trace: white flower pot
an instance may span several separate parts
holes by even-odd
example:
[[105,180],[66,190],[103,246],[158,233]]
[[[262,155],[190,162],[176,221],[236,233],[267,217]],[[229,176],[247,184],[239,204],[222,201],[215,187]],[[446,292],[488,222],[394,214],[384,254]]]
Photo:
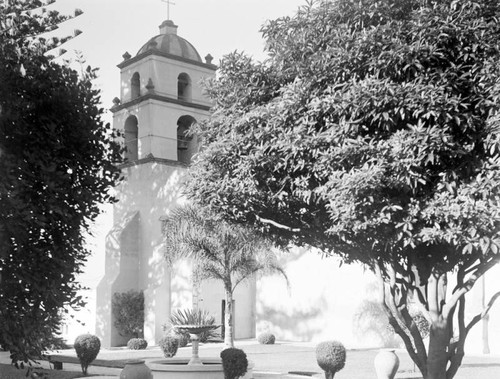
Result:
[[395,353],[393,349],[384,349],[379,351],[374,360],[375,369],[378,379],[392,379],[394,378],[399,367],[399,358]]

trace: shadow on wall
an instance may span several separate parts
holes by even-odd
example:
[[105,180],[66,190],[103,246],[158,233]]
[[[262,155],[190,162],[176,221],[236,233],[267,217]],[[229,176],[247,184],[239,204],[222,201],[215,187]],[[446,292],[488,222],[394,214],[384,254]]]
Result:
[[361,301],[366,294],[366,283],[373,281],[373,275],[358,265],[344,265],[340,268],[341,259],[333,257],[323,257],[317,250],[294,249],[288,254],[283,254],[280,260],[287,274],[291,286],[287,289],[284,281],[276,277],[265,277],[258,281],[257,310],[257,335],[265,330],[274,334],[278,339],[313,342],[329,339],[337,339],[350,346],[356,345],[352,329],[353,316]]
[[319,319],[324,312],[324,308],[319,306],[308,310],[295,310],[292,312],[275,309],[277,308],[266,306],[259,306],[259,319],[266,320],[259,323],[259,328],[257,335],[263,332],[268,332],[272,333],[280,339],[291,340],[309,341],[313,340],[315,336],[321,333],[323,328]]
[[366,285],[365,294],[365,298],[361,301],[354,314],[352,322],[353,334],[356,341],[357,345],[365,347],[386,347],[399,348],[403,346],[401,338],[397,335],[389,324],[388,318],[383,309],[381,304],[377,301],[379,284],[376,282],[371,282]]
[[[144,330],[149,344],[162,337],[162,325],[167,319],[170,312],[170,278],[165,267],[161,243],[161,217],[172,207],[181,202],[179,188],[183,178],[185,169],[177,165],[161,164],[151,160],[151,162],[125,168],[124,173],[127,180],[123,181],[117,190],[119,202],[115,204],[113,211],[113,228],[106,239],[105,274],[97,288],[96,327],[96,334],[103,339],[103,346],[115,346],[125,343],[114,328],[111,307],[113,293],[129,290],[143,290],[145,294],[145,323]],[[137,215],[134,220],[130,220],[130,215]]]
[[171,295],[171,307],[172,309],[193,308],[193,288],[192,267],[192,263],[187,259],[183,259],[174,263],[174,264],[171,270],[171,281],[170,285]]

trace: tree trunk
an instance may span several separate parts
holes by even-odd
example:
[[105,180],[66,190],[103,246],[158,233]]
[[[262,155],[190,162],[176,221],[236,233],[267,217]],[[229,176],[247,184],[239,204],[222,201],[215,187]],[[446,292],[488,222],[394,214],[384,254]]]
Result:
[[447,321],[440,320],[440,321],[432,324],[430,332],[429,349],[427,364],[427,375],[424,379],[446,379],[446,371],[448,360],[447,349],[449,342],[449,333]]
[[226,288],[225,292],[226,292],[225,315],[225,329],[224,342],[227,347],[234,347],[233,323],[233,302],[232,291]]
[[[482,334],[483,350],[483,354],[490,354],[488,328],[489,316],[487,313],[483,318],[482,321]],[[484,274],[481,280],[481,293],[482,291],[481,297],[482,309],[484,310],[486,307],[486,278]]]

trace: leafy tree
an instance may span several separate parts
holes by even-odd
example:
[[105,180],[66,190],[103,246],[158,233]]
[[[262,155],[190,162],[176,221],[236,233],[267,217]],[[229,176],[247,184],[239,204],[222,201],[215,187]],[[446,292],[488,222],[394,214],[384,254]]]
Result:
[[133,337],[136,338],[143,336],[144,318],[144,295],[143,291],[137,291],[131,290],[126,292],[113,294],[112,307],[113,315],[115,320],[114,325],[117,329],[120,335],[129,338]]
[[258,273],[267,273],[278,272],[286,277],[284,272],[278,263],[269,241],[261,237],[252,231],[242,226],[232,225],[210,212],[205,208],[190,206],[175,208],[163,221],[163,231],[166,261],[171,266],[178,260],[182,258],[192,258],[195,283],[207,279],[215,279],[223,283],[226,298],[225,305],[225,332],[224,341],[227,346],[234,347],[233,316],[232,304],[234,291],[240,283],[251,278]]
[[0,198],[0,346],[11,351],[12,362],[27,361],[40,357],[41,351],[51,347],[51,341],[60,328],[64,305],[77,309],[84,303],[77,293],[81,286],[75,282],[89,253],[84,244],[84,235],[99,213],[99,204],[114,200],[108,191],[119,180],[119,171],[115,165],[121,161],[121,150],[109,125],[104,125],[100,117],[102,110],[99,106],[99,92],[91,87],[96,72],[89,67],[80,76],[72,69],[54,63],[47,53],[66,39],[45,40],[38,35],[56,29],[58,24],[69,18],[44,9],[40,1],[9,0],[0,3]]
[[[499,169],[500,157],[498,108],[499,92],[499,3],[486,0],[360,0],[321,1],[301,8],[295,16],[270,21],[262,28],[270,58],[262,64],[236,52],[224,57],[217,78],[207,83],[207,90],[215,103],[213,117],[196,130],[206,144],[193,165],[186,193],[197,202],[208,204],[227,219],[256,226],[283,242],[314,246],[343,258],[345,262],[359,262],[374,270],[380,281],[380,299],[393,327],[425,378],[453,378],[462,362],[465,340],[472,326],[485,316],[500,293],[496,293],[481,314],[465,321],[466,296],[477,280],[498,262],[500,244]],[[430,342],[427,350],[407,305],[419,300],[430,314]],[[451,294],[447,289],[455,281]]]

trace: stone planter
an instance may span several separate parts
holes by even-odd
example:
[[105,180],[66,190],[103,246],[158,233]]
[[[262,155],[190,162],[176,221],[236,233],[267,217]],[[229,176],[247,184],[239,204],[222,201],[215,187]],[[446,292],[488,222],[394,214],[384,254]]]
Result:
[[149,367],[146,365],[144,360],[130,360],[126,362],[126,363],[120,374],[119,379],[152,379],[153,377],[152,373]]
[[394,379],[394,378],[399,367],[399,357],[395,354],[394,349],[384,349],[379,351],[374,360],[375,369],[378,379]]

